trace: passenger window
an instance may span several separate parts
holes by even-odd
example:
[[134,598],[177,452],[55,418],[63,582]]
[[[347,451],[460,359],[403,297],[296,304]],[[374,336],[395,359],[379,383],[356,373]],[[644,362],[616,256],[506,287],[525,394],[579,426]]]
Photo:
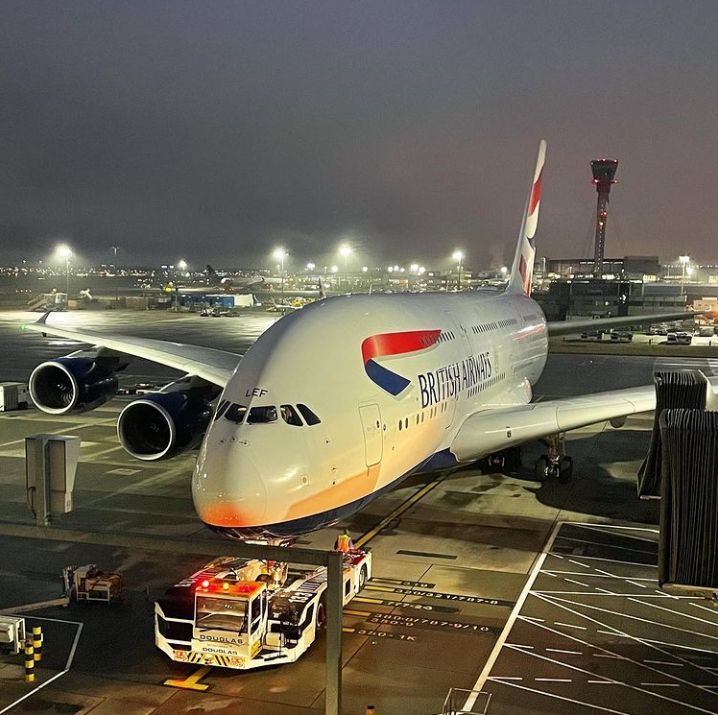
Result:
[[238,424],[244,420],[245,415],[247,411],[247,407],[243,405],[232,403],[226,410],[225,417],[229,420]]
[[275,406],[260,406],[258,407],[253,407],[249,412],[247,420],[247,424],[271,423],[277,420],[277,410]]
[[309,408],[306,405],[299,403],[297,407],[302,416],[308,425],[312,426],[320,423],[321,421],[315,413]]
[[295,408],[291,405],[281,405],[280,410],[281,415],[283,420],[288,424],[295,426],[303,426],[301,419]]

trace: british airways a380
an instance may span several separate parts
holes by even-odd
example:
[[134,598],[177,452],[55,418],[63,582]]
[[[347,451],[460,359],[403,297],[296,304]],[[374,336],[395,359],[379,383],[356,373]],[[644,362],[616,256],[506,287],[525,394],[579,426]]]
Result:
[[[210,527],[234,538],[288,539],[333,523],[353,513],[412,473],[442,469],[497,453],[527,441],[559,435],[569,430],[655,408],[653,385],[532,404],[532,389],[546,364],[549,334],[568,334],[585,329],[584,323],[548,323],[538,304],[530,296],[546,145],[540,143],[508,284],[504,291],[344,296],[324,299],[281,318],[242,355],[185,344],[67,329],[47,323],[47,315],[27,328],[94,346],[37,366],[28,381],[32,398],[39,408],[54,415],[92,409],[116,394],[117,374],[135,356],[186,372],[186,377],[126,405],[118,420],[118,438],[129,453],[144,461],[166,458],[200,446],[192,481],[192,495],[199,518]],[[570,476],[571,460],[554,449],[537,466],[537,475]],[[590,320],[591,329],[685,317],[686,314]]]

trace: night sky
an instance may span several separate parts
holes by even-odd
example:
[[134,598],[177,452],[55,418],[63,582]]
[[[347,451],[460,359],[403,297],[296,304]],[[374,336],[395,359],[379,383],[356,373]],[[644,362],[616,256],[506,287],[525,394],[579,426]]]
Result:
[[417,261],[438,265],[458,246],[465,248],[470,266],[501,266],[512,252],[539,138],[547,138],[549,147],[538,236],[538,254],[556,257],[590,254],[595,193],[590,181],[589,159],[604,155],[620,160],[609,217],[607,255],[658,254],[667,261],[684,252],[702,261],[718,260],[715,214],[718,160],[718,2],[480,2],[177,2],[5,2],[0,23],[0,262],[46,256],[61,235],[87,260],[111,260],[110,245],[119,244],[121,263],[188,261],[194,264],[262,265],[274,245],[285,244],[296,267],[308,260],[336,264],[336,244],[347,238],[357,248],[356,265]]

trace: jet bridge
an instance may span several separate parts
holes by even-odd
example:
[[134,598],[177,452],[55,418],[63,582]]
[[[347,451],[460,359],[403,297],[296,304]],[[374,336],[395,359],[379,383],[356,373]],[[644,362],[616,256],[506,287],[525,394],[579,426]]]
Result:
[[668,591],[703,595],[718,599],[718,413],[696,409],[669,409],[662,412],[659,419],[661,446],[661,501],[658,570],[659,584]]
[[701,370],[679,370],[677,371],[657,371],[654,375],[654,380],[656,395],[656,406],[654,416],[654,423],[648,452],[638,471],[637,480],[638,496],[643,499],[652,499],[659,498],[661,493],[662,451],[662,432],[659,423],[664,410],[682,408],[702,411],[706,409],[710,384]]

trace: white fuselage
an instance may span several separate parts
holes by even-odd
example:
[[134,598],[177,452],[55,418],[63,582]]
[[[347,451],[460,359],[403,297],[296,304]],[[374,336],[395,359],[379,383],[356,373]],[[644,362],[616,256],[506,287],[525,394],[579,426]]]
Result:
[[[218,412],[204,439],[191,485],[195,505],[203,522],[236,536],[291,536],[327,525],[351,513],[411,473],[457,464],[449,448],[465,418],[486,408],[531,402],[531,388],[544,369],[547,353],[546,321],[534,300],[516,293],[475,292],[451,294],[356,295],[323,300],[282,318],[263,334],[244,356],[220,398]],[[308,424],[305,406],[320,419],[319,424]],[[477,443],[474,459],[490,452]]]

